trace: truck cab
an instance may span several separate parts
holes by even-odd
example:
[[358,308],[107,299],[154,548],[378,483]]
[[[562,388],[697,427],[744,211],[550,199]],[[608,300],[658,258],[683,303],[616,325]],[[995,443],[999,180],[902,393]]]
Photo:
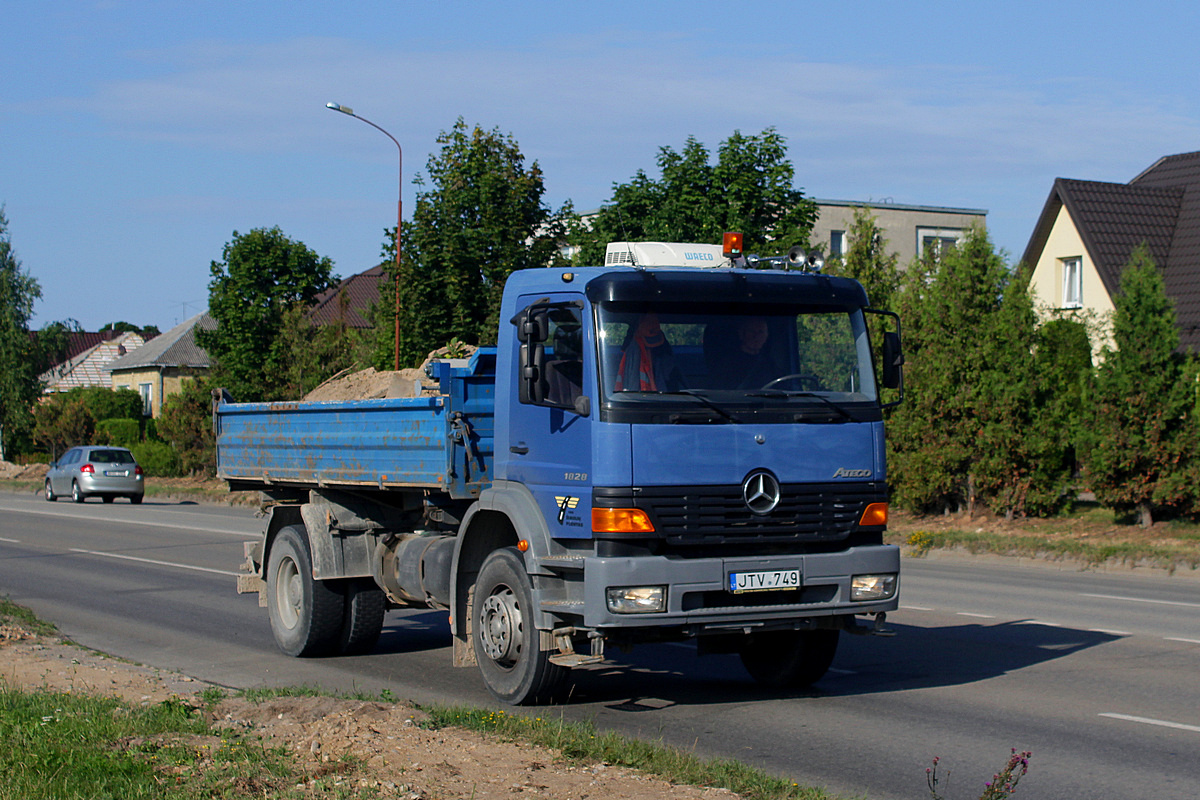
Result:
[[897,605],[899,550],[883,543],[888,500],[882,406],[872,353],[866,296],[858,282],[814,273],[736,268],[718,247],[658,244],[626,266],[515,272],[506,287],[496,364],[495,483],[480,499],[495,493],[524,508],[509,514],[545,521],[520,539],[539,630],[563,631],[592,643],[589,652],[568,657],[577,666],[608,643],[695,637],[704,651],[739,651],[754,677],[774,685],[812,682],[827,670],[841,629],[865,630],[854,621],[860,615],[882,616]]

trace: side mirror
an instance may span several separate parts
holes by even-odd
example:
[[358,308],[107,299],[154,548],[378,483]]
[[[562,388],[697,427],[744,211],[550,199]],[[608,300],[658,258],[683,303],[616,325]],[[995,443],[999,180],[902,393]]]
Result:
[[901,387],[903,382],[902,367],[904,363],[904,358],[901,348],[900,335],[896,332],[891,331],[883,333],[882,376],[882,382],[885,387],[891,389],[897,389]]
[[544,367],[545,350],[542,342],[522,343],[519,352],[519,385],[518,396],[519,402],[527,404],[544,402],[547,386]]
[[526,344],[535,342],[544,343],[549,337],[549,323],[548,316],[544,308],[535,309],[531,306],[516,315],[511,321],[516,326],[516,335],[519,342]]

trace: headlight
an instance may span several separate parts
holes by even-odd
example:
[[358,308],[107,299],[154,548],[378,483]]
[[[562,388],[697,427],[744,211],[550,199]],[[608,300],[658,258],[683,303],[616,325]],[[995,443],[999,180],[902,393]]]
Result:
[[644,587],[627,587],[607,588],[606,593],[608,611],[614,613],[652,613],[665,611],[666,586],[646,586]]
[[882,574],[880,575],[865,575],[853,576],[851,586],[851,600],[856,602],[882,600],[890,598],[894,595],[897,575],[893,574]]

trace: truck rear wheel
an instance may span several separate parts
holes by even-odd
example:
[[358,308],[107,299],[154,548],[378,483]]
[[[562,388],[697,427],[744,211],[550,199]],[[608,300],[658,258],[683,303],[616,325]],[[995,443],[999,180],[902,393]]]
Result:
[[346,600],[339,588],[327,581],[315,581],[312,576],[312,564],[305,532],[297,526],[289,526],[280,530],[272,546],[267,568],[267,602],[272,630],[278,646],[285,653],[292,656],[315,656],[331,654],[339,647]]
[[550,653],[540,650],[538,632],[534,625],[535,611],[532,600],[532,586],[521,557],[515,548],[504,548],[491,553],[484,562],[475,584],[472,604],[473,644],[477,660],[487,688],[497,699],[516,705],[551,702],[568,675],[568,670],[549,662]]
[[740,647],[740,655],[744,666],[756,682],[773,689],[806,687],[821,678],[828,670],[836,653],[840,630],[819,629],[818,630],[766,632],[748,635]]
[[345,582],[345,599],[344,616],[341,629],[339,652],[345,655],[359,655],[369,653],[373,650],[381,634],[386,608],[386,598],[384,592],[378,588],[371,579],[351,579]]

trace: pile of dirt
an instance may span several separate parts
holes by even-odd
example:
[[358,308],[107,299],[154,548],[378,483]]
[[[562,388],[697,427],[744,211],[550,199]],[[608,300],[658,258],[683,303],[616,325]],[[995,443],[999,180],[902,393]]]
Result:
[[[506,742],[461,729],[428,730],[418,726],[423,713],[409,705],[306,696],[282,697],[262,702],[227,697],[214,708],[213,723],[219,729],[251,730],[275,746],[286,747],[295,754],[310,781],[335,773],[345,786],[379,790],[379,795],[417,800],[452,797],[497,798],[530,797],[620,800],[737,800],[738,795],[725,790],[678,785],[636,771],[603,763],[569,764],[557,752],[525,744]],[[128,663],[48,637],[44,637],[11,623],[0,626],[0,683],[19,689],[87,693],[119,697],[134,704],[150,704],[178,698],[202,707],[197,694],[208,686],[192,678]],[[345,768],[341,759],[350,756],[355,766]]]
[[[315,402],[335,402],[357,400],[427,396],[439,395],[436,385],[426,377],[425,367],[434,360],[446,360],[451,357],[450,350],[444,347],[430,353],[419,368],[411,368],[394,371],[378,371],[373,368],[352,372],[344,371],[334,376],[306,395],[303,400]],[[456,358],[467,358],[478,348],[470,345],[464,345],[454,354]]]
[[0,461],[0,480],[42,480],[48,471],[48,465],[39,463],[25,465],[21,465],[6,461]]

